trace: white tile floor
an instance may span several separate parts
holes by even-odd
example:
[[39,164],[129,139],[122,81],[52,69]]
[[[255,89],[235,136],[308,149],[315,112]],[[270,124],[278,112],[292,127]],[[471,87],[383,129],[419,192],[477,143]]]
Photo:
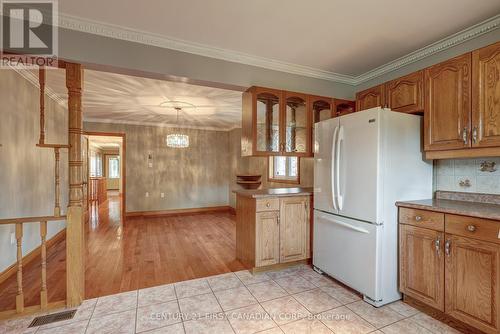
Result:
[[327,277],[319,275],[308,266],[299,266],[283,270],[253,275],[246,271],[231,273],[119,294],[85,301],[79,308],[73,319],[34,328],[27,328],[34,316],[0,322],[0,333],[68,333],[72,334],[85,333],[189,333],[260,333],[264,334],[291,333],[430,333],[460,333],[454,329],[432,318],[401,302],[397,302],[380,308],[375,308],[361,300],[358,296]]

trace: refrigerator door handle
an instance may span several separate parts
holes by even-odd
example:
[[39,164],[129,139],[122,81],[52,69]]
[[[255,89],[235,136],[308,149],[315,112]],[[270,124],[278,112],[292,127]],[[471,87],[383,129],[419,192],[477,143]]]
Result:
[[336,165],[335,168],[335,177],[336,191],[335,196],[337,203],[336,203],[339,211],[342,210],[343,204],[343,196],[341,195],[340,182],[340,169],[341,145],[344,139],[344,130],[343,126],[340,126],[340,130],[338,132],[338,137],[336,141],[336,145],[335,152],[336,155],[335,160]]
[[331,164],[331,187],[332,201],[334,209],[334,210],[338,211],[338,208],[336,200],[336,181],[335,177],[336,159],[336,146],[337,136],[339,128],[340,127],[336,126],[333,133],[331,159],[332,159]]
[[331,222],[335,224],[357,232],[367,234],[371,233],[368,230],[355,226],[352,225],[338,220],[329,218],[324,218]]

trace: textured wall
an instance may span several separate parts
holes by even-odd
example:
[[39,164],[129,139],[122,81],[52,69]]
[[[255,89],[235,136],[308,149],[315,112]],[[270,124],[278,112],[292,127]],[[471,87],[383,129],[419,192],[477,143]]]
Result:
[[[485,193],[494,194],[500,194],[500,158],[483,158],[479,159],[462,159],[436,160],[434,164],[434,186],[436,190]],[[481,171],[481,164],[484,162],[495,162],[495,170]],[[459,182],[469,180],[470,186],[461,186]]]
[[[115,132],[126,132],[126,198],[127,212],[143,211],[154,211],[189,208],[195,208],[228,205],[228,183],[229,177],[228,132],[190,129],[183,129],[182,132],[190,136],[190,147],[186,149],[177,149],[166,147],[165,140],[167,134],[174,132],[173,128],[101,123],[86,123],[83,128],[88,131]],[[150,151],[153,155],[153,167],[149,169],[147,157]],[[160,197],[161,192],[165,193],[165,198]],[[144,196],[149,191],[149,197]]]
[[[236,189],[243,189],[236,182],[236,174],[241,173],[253,173],[262,175],[261,179],[262,183],[261,187],[264,188],[289,187],[297,186],[297,184],[288,184],[284,183],[268,182],[267,178],[268,174],[268,158],[264,157],[241,157],[241,129],[235,129],[229,132],[229,137],[230,167],[231,175],[229,193],[229,204],[235,208],[236,196],[231,192]],[[312,187],[314,183],[313,175],[314,171],[314,158],[300,158],[300,186],[307,187]]]
[[[0,174],[0,219],[17,217],[53,215],[54,201],[54,153],[52,149],[42,149],[35,146],[38,142],[39,130],[39,89],[12,70],[0,70],[0,113],[1,117],[0,128]],[[46,96],[46,142],[55,143],[67,143],[67,127],[68,121],[67,110]],[[0,230],[0,272],[16,261],[16,245],[10,243],[10,235],[16,231],[14,225],[1,225]],[[40,245],[39,224],[24,224],[23,255],[28,253]],[[67,159],[67,150],[61,150],[61,209],[64,214],[66,210],[68,190],[67,185],[68,164]],[[48,227],[48,239],[64,227],[64,222],[49,222]]]

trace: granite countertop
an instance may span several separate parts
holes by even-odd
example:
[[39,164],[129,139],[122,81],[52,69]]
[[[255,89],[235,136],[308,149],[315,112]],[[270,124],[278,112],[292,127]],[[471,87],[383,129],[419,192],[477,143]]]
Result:
[[410,201],[395,202],[397,206],[418,209],[434,211],[452,214],[462,215],[495,220],[500,220],[500,205],[498,204],[473,202],[468,201],[437,198],[433,199]]
[[233,190],[233,192],[239,195],[247,197],[255,198],[278,197],[302,196],[307,195],[313,195],[313,187],[294,187],[292,188],[275,188],[248,190],[247,189],[241,190]]

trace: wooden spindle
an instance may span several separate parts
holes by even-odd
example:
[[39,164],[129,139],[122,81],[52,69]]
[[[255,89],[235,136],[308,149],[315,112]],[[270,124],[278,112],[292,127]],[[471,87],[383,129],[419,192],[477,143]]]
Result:
[[22,273],[23,266],[22,261],[22,247],[23,227],[23,223],[16,223],[16,229],[17,251],[17,279],[18,289],[16,297],[16,309],[17,313],[22,313],[24,310],[24,296],[23,292]]
[[41,251],[41,292],[40,290],[41,309],[43,310],[47,309],[48,302],[47,297],[47,286],[46,263],[46,245],[47,225],[47,221],[41,221],[40,224]]
[[45,88],[45,68],[40,66],[39,70],[39,74],[40,96],[40,128],[39,145],[43,145],[45,142]]
[[60,171],[59,173],[60,167],[60,155],[59,148],[54,148],[55,156],[55,198],[54,215],[55,217],[59,217],[61,212],[60,205]]

